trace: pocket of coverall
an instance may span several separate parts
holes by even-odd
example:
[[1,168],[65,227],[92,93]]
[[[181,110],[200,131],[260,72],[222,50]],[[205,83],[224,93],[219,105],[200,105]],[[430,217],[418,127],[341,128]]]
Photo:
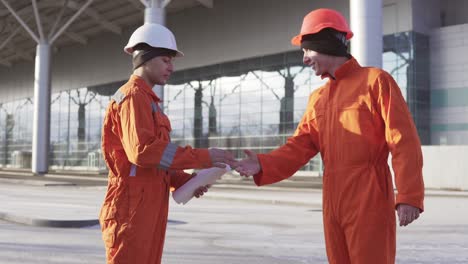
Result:
[[129,214],[130,224],[131,222],[144,198],[144,186],[145,182],[133,181],[133,179],[129,180],[128,190]]
[[170,122],[168,118],[165,114],[161,113],[157,113],[157,115],[159,119],[160,125],[165,128],[168,132],[171,132],[172,130]]
[[324,109],[318,108],[319,109],[315,109],[313,113],[310,116],[310,120],[309,118],[308,122],[318,133],[319,135],[319,144],[322,146],[324,142],[323,143],[324,138],[320,136],[321,132],[320,134],[321,131],[326,131],[326,129]]
[[364,134],[373,128],[373,117],[371,111],[367,105],[363,104],[354,103],[349,105],[346,107],[342,107],[338,109],[339,120],[344,129],[350,132],[360,135]]
[[103,222],[101,223],[102,237],[105,244],[106,248],[110,248],[114,247],[116,239],[118,223],[116,217],[116,207],[112,205],[111,205],[104,207],[103,214]]
[[335,134],[337,142],[342,146],[339,159],[341,160],[343,165],[349,165],[354,166],[357,164],[367,164],[372,158],[372,148],[375,144],[375,128],[373,122],[373,117],[371,112],[367,105],[361,104],[355,104],[347,107],[338,109],[338,119],[335,128]]
[[169,119],[167,117],[165,114],[159,112],[155,112],[157,113],[154,113],[155,117],[155,123],[156,135],[158,135],[160,139],[167,140],[169,140],[169,134],[172,130]]
[[325,124],[324,122],[325,120],[323,111],[318,112],[318,110],[312,117],[312,123],[317,131],[323,131],[325,128]]

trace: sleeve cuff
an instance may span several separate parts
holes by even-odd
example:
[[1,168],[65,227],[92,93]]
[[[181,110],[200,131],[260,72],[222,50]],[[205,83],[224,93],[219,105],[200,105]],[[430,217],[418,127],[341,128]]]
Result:
[[395,206],[397,207],[400,204],[406,204],[419,208],[421,213],[424,211],[424,207],[423,198],[419,197],[415,197],[414,195],[409,195],[397,194],[396,202]]
[[173,192],[189,181],[194,175],[195,174],[190,174],[186,173],[183,171],[175,171],[171,176],[171,187]]
[[260,164],[261,170],[261,171],[253,176],[254,181],[257,186],[260,186],[265,185],[270,183],[264,181],[264,175],[265,173],[264,168],[267,168],[263,165],[265,165],[265,158],[263,154],[258,154],[257,156]]
[[209,152],[209,150],[207,149],[197,149],[196,148],[197,152],[198,159],[202,168],[209,168],[213,166]]

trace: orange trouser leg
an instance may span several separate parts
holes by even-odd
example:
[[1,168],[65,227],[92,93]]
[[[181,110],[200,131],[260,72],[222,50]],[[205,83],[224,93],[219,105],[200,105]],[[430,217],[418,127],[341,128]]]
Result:
[[[115,231],[115,242],[111,245],[106,243],[107,261],[108,264],[160,264],[162,257],[168,213],[168,205],[169,191],[168,184],[162,180],[158,181],[147,181],[135,180],[129,182],[127,191],[122,195],[121,199],[127,199],[127,202],[121,202],[122,206],[117,211],[118,226]],[[123,219],[119,218],[119,211],[121,216],[128,212],[128,216]]]
[[364,166],[354,168],[344,172],[340,170],[327,174],[328,178],[324,178],[324,221],[327,251],[330,263],[343,264],[395,264],[396,234],[396,223],[391,179],[383,173],[378,174],[375,167]]
[[348,250],[350,255],[351,263],[362,264],[373,264],[377,263],[382,264],[395,264],[396,240],[396,231],[395,214],[392,208],[385,209],[386,206],[383,206],[381,211],[371,212],[367,212],[364,214],[358,215],[356,221],[350,221],[348,226],[347,224],[345,228],[345,235],[347,240]]
[[328,260],[330,264],[351,264],[350,259],[347,247],[346,241],[345,234],[343,230],[331,215],[329,215],[324,209],[324,218],[323,216],[324,224],[324,231],[325,235],[326,249]]
[[374,214],[367,214],[359,220],[342,226],[333,218],[324,216],[324,221],[326,248],[328,259],[330,264],[395,264],[395,251],[396,247],[395,234],[395,216],[381,213]]
[[135,227],[135,240],[136,242],[133,248],[135,253],[134,258],[136,261],[133,263],[150,264],[160,264],[162,258],[168,214],[168,209],[169,187],[163,180],[157,181],[145,182],[143,198],[137,210],[133,220]]

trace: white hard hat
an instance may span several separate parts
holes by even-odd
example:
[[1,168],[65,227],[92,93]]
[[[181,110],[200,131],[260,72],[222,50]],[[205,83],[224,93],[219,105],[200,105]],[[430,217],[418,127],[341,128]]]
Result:
[[167,28],[159,24],[151,23],[145,23],[145,24],[136,29],[132,34],[127,44],[124,49],[125,53],[132,54],[136,45],[141,43],[145,43],[150,46],[156,48],[163,48],[172,50],[176,51],[176,56],[180,57],[185,55],[177,49],[175,38],[172,32]]

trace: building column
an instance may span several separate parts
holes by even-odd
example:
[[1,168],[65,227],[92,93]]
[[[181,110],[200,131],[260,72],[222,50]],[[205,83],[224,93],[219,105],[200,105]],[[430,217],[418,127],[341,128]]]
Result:
[[33,130],[32,159],[32,172],[36,174],[43,174],[48,172],[48,166],[50,135],[50,79],[50,53],[51,49],[50,44],[46,42],[38,43],[36,50],[34,84],[34,107]]
[[[163,6],[162,5],[163,0],[148,0],[145,10],[144,17],[144,22],[147,23],[153,23],[163,25],[165,25],[165,10]],[[153,90],[157,96],[161,99],[161,104],[160,102],[161,109],[164,109],[163,105],[164,99],[164,86],[158,85],[153,86]]]
[[[34,107],[33,130],[32,157],[32,173],[40,175],[48,172],[50,134],[50,114],[51,74],[50,75],[51,68],[51,47],[54,42],[70,25],[94,0],[87,0],[73,16],[66,21],[59,29],[54,32],[49,32],[49,36],[46,36],[41,21],[39,9],[37,4],[37,0],[32,0],[32,6],[38,33],[37,35],[9,4],[6,0],[0,0],[12,15],[37,44],[36,51],[34,85]],[[62,9],[68,8],[63,4]]]
[[144,18],[144,22],[147,23],[154,23],[158,24],[165,25],[165,11],[164,7],[160,6],[162,5],[161,1],[157,0],[148,0],[148,5],[145,9]]
[[362,66],[369,66],[382,67],[383,42],[382,17],[382,0],[350,0],[350,25],[354,35],[351,41],[351,53]]

